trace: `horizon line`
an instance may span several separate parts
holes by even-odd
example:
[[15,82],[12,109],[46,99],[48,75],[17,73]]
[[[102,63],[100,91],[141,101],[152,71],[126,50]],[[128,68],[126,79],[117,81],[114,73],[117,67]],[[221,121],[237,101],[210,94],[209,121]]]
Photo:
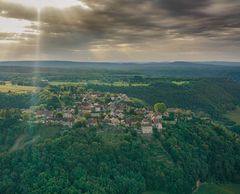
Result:
[[123,63],[121,64],[128,63],[168,63],[185,62],[192,62],[196,63],[203,62],[218,62],[235,63],[240,63],[240,61],[218,60],[198,60],[194,61],[190,60],[176,60],[170,61],[172,60],[166,61],[87,61],[69,60],[0,60],[0,63],[7,62],[64,62],[81,63]]

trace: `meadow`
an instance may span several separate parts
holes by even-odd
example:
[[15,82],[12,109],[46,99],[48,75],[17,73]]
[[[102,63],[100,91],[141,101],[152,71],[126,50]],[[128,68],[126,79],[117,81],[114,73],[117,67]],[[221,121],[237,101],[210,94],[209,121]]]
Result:
[[115,82],[109,83],[111,82],[104,82],[100,80],[81,80],[83,81],[76,82],[72,82],[56,81],[49,82],[50,85],[61,86],[59,85],[78,86],[83,86],[92,85],[101,86],[124,87],[145,87],[149,86],[149,84],[143,83],[130,83],[122,81]]
[[240,124],[240,107],[237,107],[236,109],[232,111],[228,111],[226,115],[227,118],[234,122],[238,124]]
[[172,81],[172,83],[179,86],[186,85],[190,84],[190,81]]
[[37,88],[32,86],[24,86],[14,85],[9,82],[6,82],[5,85],[0,85],[0,92],[5,93],[12,93],[21,94],[32,93],[37,91]]

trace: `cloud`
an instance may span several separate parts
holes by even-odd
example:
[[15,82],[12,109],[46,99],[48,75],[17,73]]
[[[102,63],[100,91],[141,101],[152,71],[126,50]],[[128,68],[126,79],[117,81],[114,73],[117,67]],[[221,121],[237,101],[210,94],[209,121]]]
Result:
[[161,8],[167,10],[171,15],[176,16],[200,16],[202,15],[200,11],[200,10],[205,8],[211,4],[211,0],[203,0],[199,1],[193,0],[157,0],[155,2],[159,8]]
[[20,19],[30,20],[32,21],[37,19],[36,9],[34,9],[31,7],[27,7],[20,4],[9,3],[9,2],[4,1],[0,0],[0,11],[1,15],[6,17]]
[[[182,47],[186,52],[192,48],[199,55],[209,57],[209,49],[215,49],[214,54],[219,48],[219,46],[226,46],[224,56],[227,56],[230,52],[235,53],[235,49],[239,49],[240,35],[239,37],[240,21],[240,2],[237,0],[203,0],[199,1],[193,0],[104,0],[100,1],[96,0],[81,0],[90,9],[85,9],[81,6],[74,6],[63,9],[51,8],[49,7],[42,10],[41,15],[41,51],[45,57],[47,53],[56,58],[60,56],[71,57],[78,59],[82,59],[82,55],[78,58],[78,54],[82,52],[87,56],[102,55],[108,54],[107,60],[113,56],[119,56],[123,57],[127,53],[134,53],[135,58],[143,52],[147,53],[155,60],[161,60],[157,53],[160,52],[172,53],[174,59],[181,51],[177,50]],[[37,22],[37,11],[33,8],[24,6],[19,4],[7,3],[0,0],[0,13],[2,13],[2,17],[29,20],[27,21]],[[36,38],[33,34],[29,35],[29,39],[22,42],[26,46],[33,46]],[[38,30],[38,26],[33,24],[27,28],[31,31]],[[126,56],[126,61],[129,57],[130,56]],[[219,56],[216,53],[215,57]]]

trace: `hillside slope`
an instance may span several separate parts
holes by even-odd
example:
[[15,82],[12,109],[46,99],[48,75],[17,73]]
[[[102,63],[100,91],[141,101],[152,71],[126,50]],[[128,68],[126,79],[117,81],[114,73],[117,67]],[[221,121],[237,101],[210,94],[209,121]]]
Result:
[[39,193],[96,193],[103,194],[107,193],[126,194],[138,194],[147,191],[155,190],[165,192],[172,194],[190,194],[195,186],[197,180],[201,180],[201,182],[209,181],[228,182],[240,183],[239,170],[240,172],[240,147],[239,136],[230,132],[229,130],[207,123],[197,119],[192,121],[181,121],[175,126],[169,126],[161,135],[157,134],[152,137],[144,137],[130,131],[123,132],[105,131],[100,132],[93,129],[71,129],[61,130],[57,136],[50,139],[43,139],[35,144],[29,146],[22,150],[0,157],[0,193],[10,194]]
[[189,84],[177,85],[171,81],[175,79],[155,80],[151,80],[147,80],[152,84],[147,87],[120,87],[108,86],[90,85],[89,88],[105,92],[125,93],[129,96],[139,98],[151,105],[153,105],[158,102],[161,101],[165,102],[169,107],[178,107],[186,109],[190,109],[194,111],[202,111],[209,114],[215,118],[222,116],[227,110],[231,110],[240,104],[240,84],[236,82],[230,80],[222,79],[188,79]]

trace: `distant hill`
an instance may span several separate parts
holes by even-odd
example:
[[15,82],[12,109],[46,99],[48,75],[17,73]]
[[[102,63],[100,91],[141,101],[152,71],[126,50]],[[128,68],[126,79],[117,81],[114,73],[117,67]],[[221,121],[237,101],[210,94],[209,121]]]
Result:
[[240,66],[240,62],[233,62],[219,61],[210,61],[206,62],[199,62],[202,64],[207,64],[216,65],[231,66]]
[[187,62],[183,61],[167,62],[147,62],[143,63],[135,62],[122,62],[124,63],[118,62],[84,62],[64,61],[2,61],[1,63],[0,61],[0,66],[23,66],[27,67],[32,66],[47,67],[70,68],[68,67],[84,68],[82,67],[89,68],[121,68],[119,69],[126,68],[134,68],[139,69],[149,67],[157,67],[161,68],[166,67],[187,67],[204,68],[208,67],[213,66],[216,68],[216,66],[239,66],[240,68],[240,62],[214,62],[216,61],[208,62]]
[[0,69],[4,68],[14,70],[14,67],[18,69],[18,72],[20,67],[45,68],[71,69],[87,70],[118,71],[138,74],[155,77],[227,77],[236,80],[240,80],[240,63],[226,62],[179,62],[171,62],[149,63],[126,63],[88,62],[81,62],[59,61],[41,61],[37,62],[33,61],[9,61],[5,62],[0,62]]

